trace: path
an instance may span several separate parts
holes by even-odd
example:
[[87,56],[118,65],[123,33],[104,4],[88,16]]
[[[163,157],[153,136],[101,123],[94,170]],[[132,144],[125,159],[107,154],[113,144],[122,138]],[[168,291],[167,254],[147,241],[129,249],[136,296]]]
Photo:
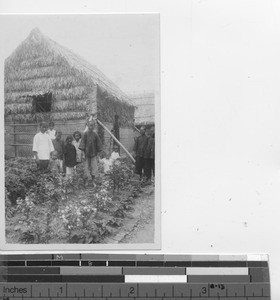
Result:
[[154,243],[154,201],[155,203],[154,194],[154,186],[147,186],[143,189],[143,193],[136,199],[136,203],[133,206],[134,210],[128,214],[127,218],[125,218],[122,228],[118,232],[115,236],[112,236],[104,241],[107,243],[123,243],[127,244],[136,243]]

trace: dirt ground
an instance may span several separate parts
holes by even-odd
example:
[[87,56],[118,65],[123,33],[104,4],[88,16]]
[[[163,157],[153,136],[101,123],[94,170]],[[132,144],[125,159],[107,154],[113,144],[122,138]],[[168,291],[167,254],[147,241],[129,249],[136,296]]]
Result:
[[128,213],[124,221],[123,225],[120,229],[117,234],[109,237],[105,242],[108,243],[122,243],[126,244],[137,243],[154,243],[154,233],[155,229],[154,218],[154,199],[154,186],[150,185],[143,188],[143,192],[140,196],[136,201],[135,205],[133,206],[134,210]]

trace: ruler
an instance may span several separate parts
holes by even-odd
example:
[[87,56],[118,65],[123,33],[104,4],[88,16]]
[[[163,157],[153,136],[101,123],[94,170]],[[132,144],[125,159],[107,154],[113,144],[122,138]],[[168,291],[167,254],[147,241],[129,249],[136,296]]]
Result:
[[44,254],[0,255],[0,299],[32,300],[36,299],[47,300],[62,299],[84,300],[95,299],[100,300],[104,299],[108,300],[129,299],[152,300],[159,299],[166,300],[170,299],[197,300],[203,299],[216,300],[270,300],[270,289],[269,272],[267,256],[261,255],[246,256],[216,255],[174,255],[150,254],[144,255],[132,254],[68,253],[58,254]]

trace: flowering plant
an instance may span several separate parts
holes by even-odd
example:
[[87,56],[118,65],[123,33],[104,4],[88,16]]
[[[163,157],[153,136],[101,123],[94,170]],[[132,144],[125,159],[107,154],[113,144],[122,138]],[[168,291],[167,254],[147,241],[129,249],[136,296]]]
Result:
[[112,204],[112,195],[110,191],[111,190],[110,181],[106,178],[104,178],[102,184],[98,187],[94,195],[95,200],[97,209],[104,212],[108,212],[109,210],[109,208]]
[[132,178],[133,174],[133,170],[131,166],[126,164],[124,161],[120,160],[115,160],[117,161],[114,161],[110,169],[109,174],[109,178],[113,192],[118,191],[120,191],[120,189],[125,189],[129,186],[131,178]]
[[17,209],[22,212],[22,216],[19,221],[19,229],[21,233],[21,241],[28,243],[35,243],[33,242],[42,243],[48,243],[51,238],[52,233],[53,229],[51,227],[51,215],[50,202],[47,202],[40,206],[39,206],[34,203],[33,194],[27,196],[24,200],[20,199],[17,200],[18,205]]
[[68,240],[71,240],[74,231],[81,230],[89,230],[90,228],[89,223],[90,219],[94,218],[94,217],[96,213],[96,209],[85,200],[82,200],[80,204],[82,204],[80,206],[74,205],[71,204],[66,206],[65,208],[61,209],[58,210],[58,214],[59,214],[66,232]]

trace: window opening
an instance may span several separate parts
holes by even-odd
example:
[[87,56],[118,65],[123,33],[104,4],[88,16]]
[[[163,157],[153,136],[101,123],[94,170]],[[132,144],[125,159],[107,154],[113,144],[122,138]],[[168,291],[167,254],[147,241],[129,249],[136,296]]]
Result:
[[51,111],[52,97],[52,93],[46,93],[42,95],[32,96],[33,98],[33,111],[36,112],[49,112]]

